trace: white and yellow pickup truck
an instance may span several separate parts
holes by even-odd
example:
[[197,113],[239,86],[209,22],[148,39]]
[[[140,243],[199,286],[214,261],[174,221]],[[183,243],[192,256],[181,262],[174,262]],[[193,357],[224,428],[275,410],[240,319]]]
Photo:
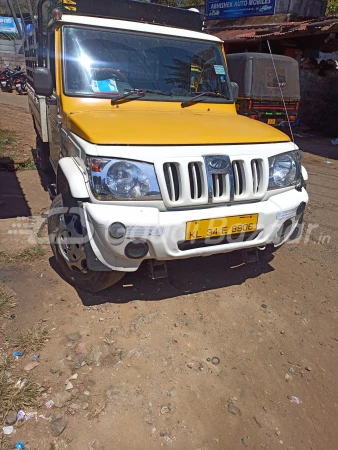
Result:
[[[95,13],[91,9],[91,2],[83,0],[71,11],[54,10],[46,33],[42,32],[42,18],[37,33],[37,48],[31,38],[25,45],[29,86],[29,103],[37,134],[37,148],[42,170],[51,165],[56,174],[56,193],[48,217],[49,235],[54,254],[64,274],[74,285],[92,292],[99,291],[117,282],[125,272],[136,271],[144,259],[149,261],[154,276],[163,274],[165,261],[169,260],[204,256],[241,250],[245,253],[283,244],[300,228],[308,198],[305,186],[307,174],[301,163],[301,152],[288,136],[269,126],[236,114],[236,84],[230,83],[222,41],[202,32],[202,20],[197,12],[138,2],[119,2],[125,7],[117,8],[118,0],[95,2]],[[44,0],[39,1],[40,18]]]

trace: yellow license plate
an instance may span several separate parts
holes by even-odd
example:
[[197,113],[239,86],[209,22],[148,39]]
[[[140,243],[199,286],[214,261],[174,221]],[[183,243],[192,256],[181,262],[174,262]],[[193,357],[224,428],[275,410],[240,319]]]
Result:
[[187,222],[186,227],[186,240],[190,240],[201,239],[224,236],[256,231],[257,230],[258,214],[251,214],[253,215],[234,216],[225,218],[207,219],[204,220]]
[[276,119],[268,119],[268,124],[271,125],[275,125],[276,123]]

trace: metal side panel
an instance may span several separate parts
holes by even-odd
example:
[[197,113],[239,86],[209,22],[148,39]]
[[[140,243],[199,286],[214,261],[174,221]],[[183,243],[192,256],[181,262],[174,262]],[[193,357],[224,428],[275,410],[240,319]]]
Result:
[[49,142],[48,133],[47,110],[46,98],[37,96],[32,88],[28,85],[28,98],[29,108],[31,113],[34,118],[36,127],[41,138],[43,142]]

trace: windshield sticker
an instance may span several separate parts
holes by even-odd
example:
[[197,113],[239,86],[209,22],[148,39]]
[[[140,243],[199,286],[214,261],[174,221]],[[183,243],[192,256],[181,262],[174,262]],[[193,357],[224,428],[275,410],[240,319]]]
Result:
[[93,92],[98,93],[104,93],[119,94],[116,83],[115,79],[109,79],[107,80],[92,80],[91,85]]
[[224,66],[220,65],[214,65],[215,73],[219,75],[225,75],[225,71]]

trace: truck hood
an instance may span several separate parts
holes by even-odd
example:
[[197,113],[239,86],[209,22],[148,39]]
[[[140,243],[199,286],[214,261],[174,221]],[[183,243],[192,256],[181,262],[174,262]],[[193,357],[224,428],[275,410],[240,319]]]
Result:
[[104,145],[181,145],[235,144],[279,142],[290,141],[289,137],[280,131],[270,126],[233,113],[218,113],[194,111],[193,108],[180,109],[173,111],[131,111],[120,108],[112,111],[87,111],[71,113],[67,117],[68,127],[71,131],[83,139],[93,144]]

